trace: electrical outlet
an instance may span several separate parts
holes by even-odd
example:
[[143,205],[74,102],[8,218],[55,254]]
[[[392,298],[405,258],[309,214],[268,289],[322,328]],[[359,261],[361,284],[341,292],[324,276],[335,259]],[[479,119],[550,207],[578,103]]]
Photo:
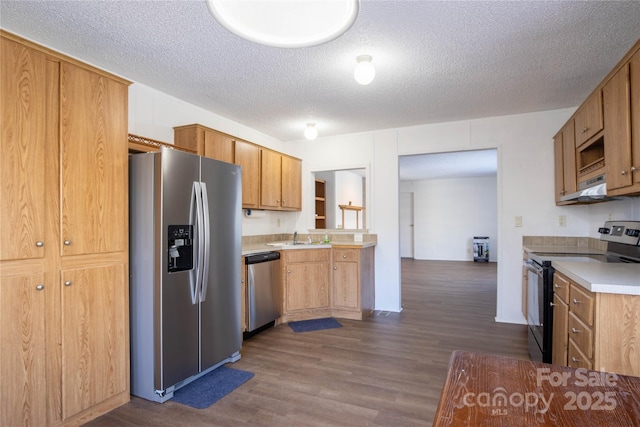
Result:
[[558,219],[558,223],[560,227],[566,227],[566,216],[564,215],[559,215]]
[[522,216],[516,216],[515,219],[515,227],[522,227]]

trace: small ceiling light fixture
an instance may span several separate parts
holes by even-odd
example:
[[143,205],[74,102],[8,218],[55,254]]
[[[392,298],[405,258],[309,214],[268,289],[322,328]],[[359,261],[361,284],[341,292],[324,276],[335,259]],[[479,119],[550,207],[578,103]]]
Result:
[[374,80],[375,76],[375,68],[371,62],[373,58],[369,55],[361,55],[356,58],[357,64],[354,70],[354,75],[355,79],[358,83],[362,85],[366,85],[370,83]]
[[318,135],[318,131],[316,127],[315,128],[315,123],[307,123],[307,126],[304,132],[304,135],[307,140],[314,140],[316,139]]
[[359,11],[359,0],[308,0],[304,1],[296,0],[272,0],[268,1],[260,0],[207,0],[208,8],[217,21],[228,30],[242,38],[261,44],[274,47],[291,48],[315,46],[337,38],[349,29],[355,21]]

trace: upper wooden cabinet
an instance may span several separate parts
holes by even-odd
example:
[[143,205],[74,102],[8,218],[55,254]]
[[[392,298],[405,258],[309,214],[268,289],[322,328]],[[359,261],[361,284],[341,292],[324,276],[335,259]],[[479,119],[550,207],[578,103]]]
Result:
[[62,62],[60,69],[60,154],[61,210],[61,246],[63,255],[117,252],[126,250],[128,243],[127,229],[128,207],[127,115],[128,90],[126,85],[75,65]]
[[268,149],[261,149],[261,180],[260,207],[265,209],[280,210],[301,210],[301,161],[299,160]]
[[603,107],[602,100],[602,93],[599,89],[589,97],[581,106],[575,114],[575,143],[577,148],[594,136],[603,129],[603,115],[602,111]]
[[607,161],[607,190],[610,195],[640,194],[640,50],[633,55],[628,63],[624,64],[607,83],[603,88],[604,100],[604,111],[606,124],[605,130],[605,154]]
[[258,208],[260,201],[260,150],[258,146],[241,140],[236,140],[234,150],[234,162],[242,167],[242,208]]
[[282,160],[282,208],[288,210],[301,210],[301,161],[295,158],[283,155]]
[[53,84],[56,76],[50,77],[47,70],[48,62],[45,55],[11,40],[2,38],[0,48],[2,59],[0,66],[0,91],[2,98],[0,105],[1,128],[0,151],[2,155],[2,167],[0,171],[0,202],[0,260],[14,260],[36,258],[42,258],[45,253],[45,245],[56,245],[51,241],[45,241],[45,224],[49,216],[45,207],[46,199],[46,168],[45,157],[47,145],[47,107],[49,102],[47,89],[49,78]]
[[178,146],[193,149],[200,155],[230,163],[234,163],[234,145],[235,139],[231,136],[206,127],[198,124],[182,126],[174,127],[174,144]]
[[[573,115],[565,126],[575,123],[575,164],[577,187],[588,186],[589,182],[606,177],[607,196],[640,196],[640,39],[611,71]],[[560,201],[558,197],[565,188],[561,188],[559,173],[560,164],[566,165],[566,159],[560,161],[559,157],[568,155],[564,148],[560,150],[560,138],[557,134],[554,140],[554,151],[556,159],[556,204],[567,204]],[[562,132],[563,139],[566,134]]]
[[559,199],[565,195],[577,191],[576,178],[576,153],[574,137],[574,121],[570,120],[554,138],[555,168],[555,199],[557,204],[568,204],[573,202],[563,202]]
[[283,210],[301,210],[301,161],[275,151],[263,148],[256,144],[238,139],[232,136],[198,124],[184,126],[174,127],[174,142],[176,146],[189,149],[195,149],[197,154],[223,161],[236,164],[242,166],[242,207],[248,209]]

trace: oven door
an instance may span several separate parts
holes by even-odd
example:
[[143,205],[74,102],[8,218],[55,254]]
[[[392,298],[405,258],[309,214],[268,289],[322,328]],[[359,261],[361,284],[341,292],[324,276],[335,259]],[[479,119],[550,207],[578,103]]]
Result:
[[532,260],[526,260],[525,265],[528,272],[528,276],[527,315],[527,321],[529,326],[542,352],[543,346],[544,299],[544,268]]

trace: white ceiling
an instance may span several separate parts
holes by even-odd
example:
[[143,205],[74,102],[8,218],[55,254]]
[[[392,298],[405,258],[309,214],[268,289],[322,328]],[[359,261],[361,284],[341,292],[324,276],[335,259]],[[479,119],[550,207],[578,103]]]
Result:
[[[316,122],[321,137],[355,132],[578,106],[640,36],[640,1],[548,1],[362,1],[357,21],[343,36],[317,47],[292,49],[268,47],[238,38],[219,25],[208,11],[205,1],[1,1],[0,6],[0,26],[4,29],[199,106],[284,141],[300,140],[306,122]],[[371,54],[378,74],[370,86],[358,86],[351,74],[358,54]]]
[[[321,136],[569,107],[578,105],[640,36],[640,2],[561,2],[362,1],[358,18],[349,31],[337,39],[317,47],[293,49],[267,47],[244,40],[228,32],[212,18],[204,1],[5,1],[0,2],[0,27],[164,92],[285,141],[300,140],[306,122],[316,122]],[[401,181],[496,174],[495,150],[402,157],[399,162]],[[368,86],[359,86],[351,77],[357,54],[371,54],[377,70],[376,80]]]

